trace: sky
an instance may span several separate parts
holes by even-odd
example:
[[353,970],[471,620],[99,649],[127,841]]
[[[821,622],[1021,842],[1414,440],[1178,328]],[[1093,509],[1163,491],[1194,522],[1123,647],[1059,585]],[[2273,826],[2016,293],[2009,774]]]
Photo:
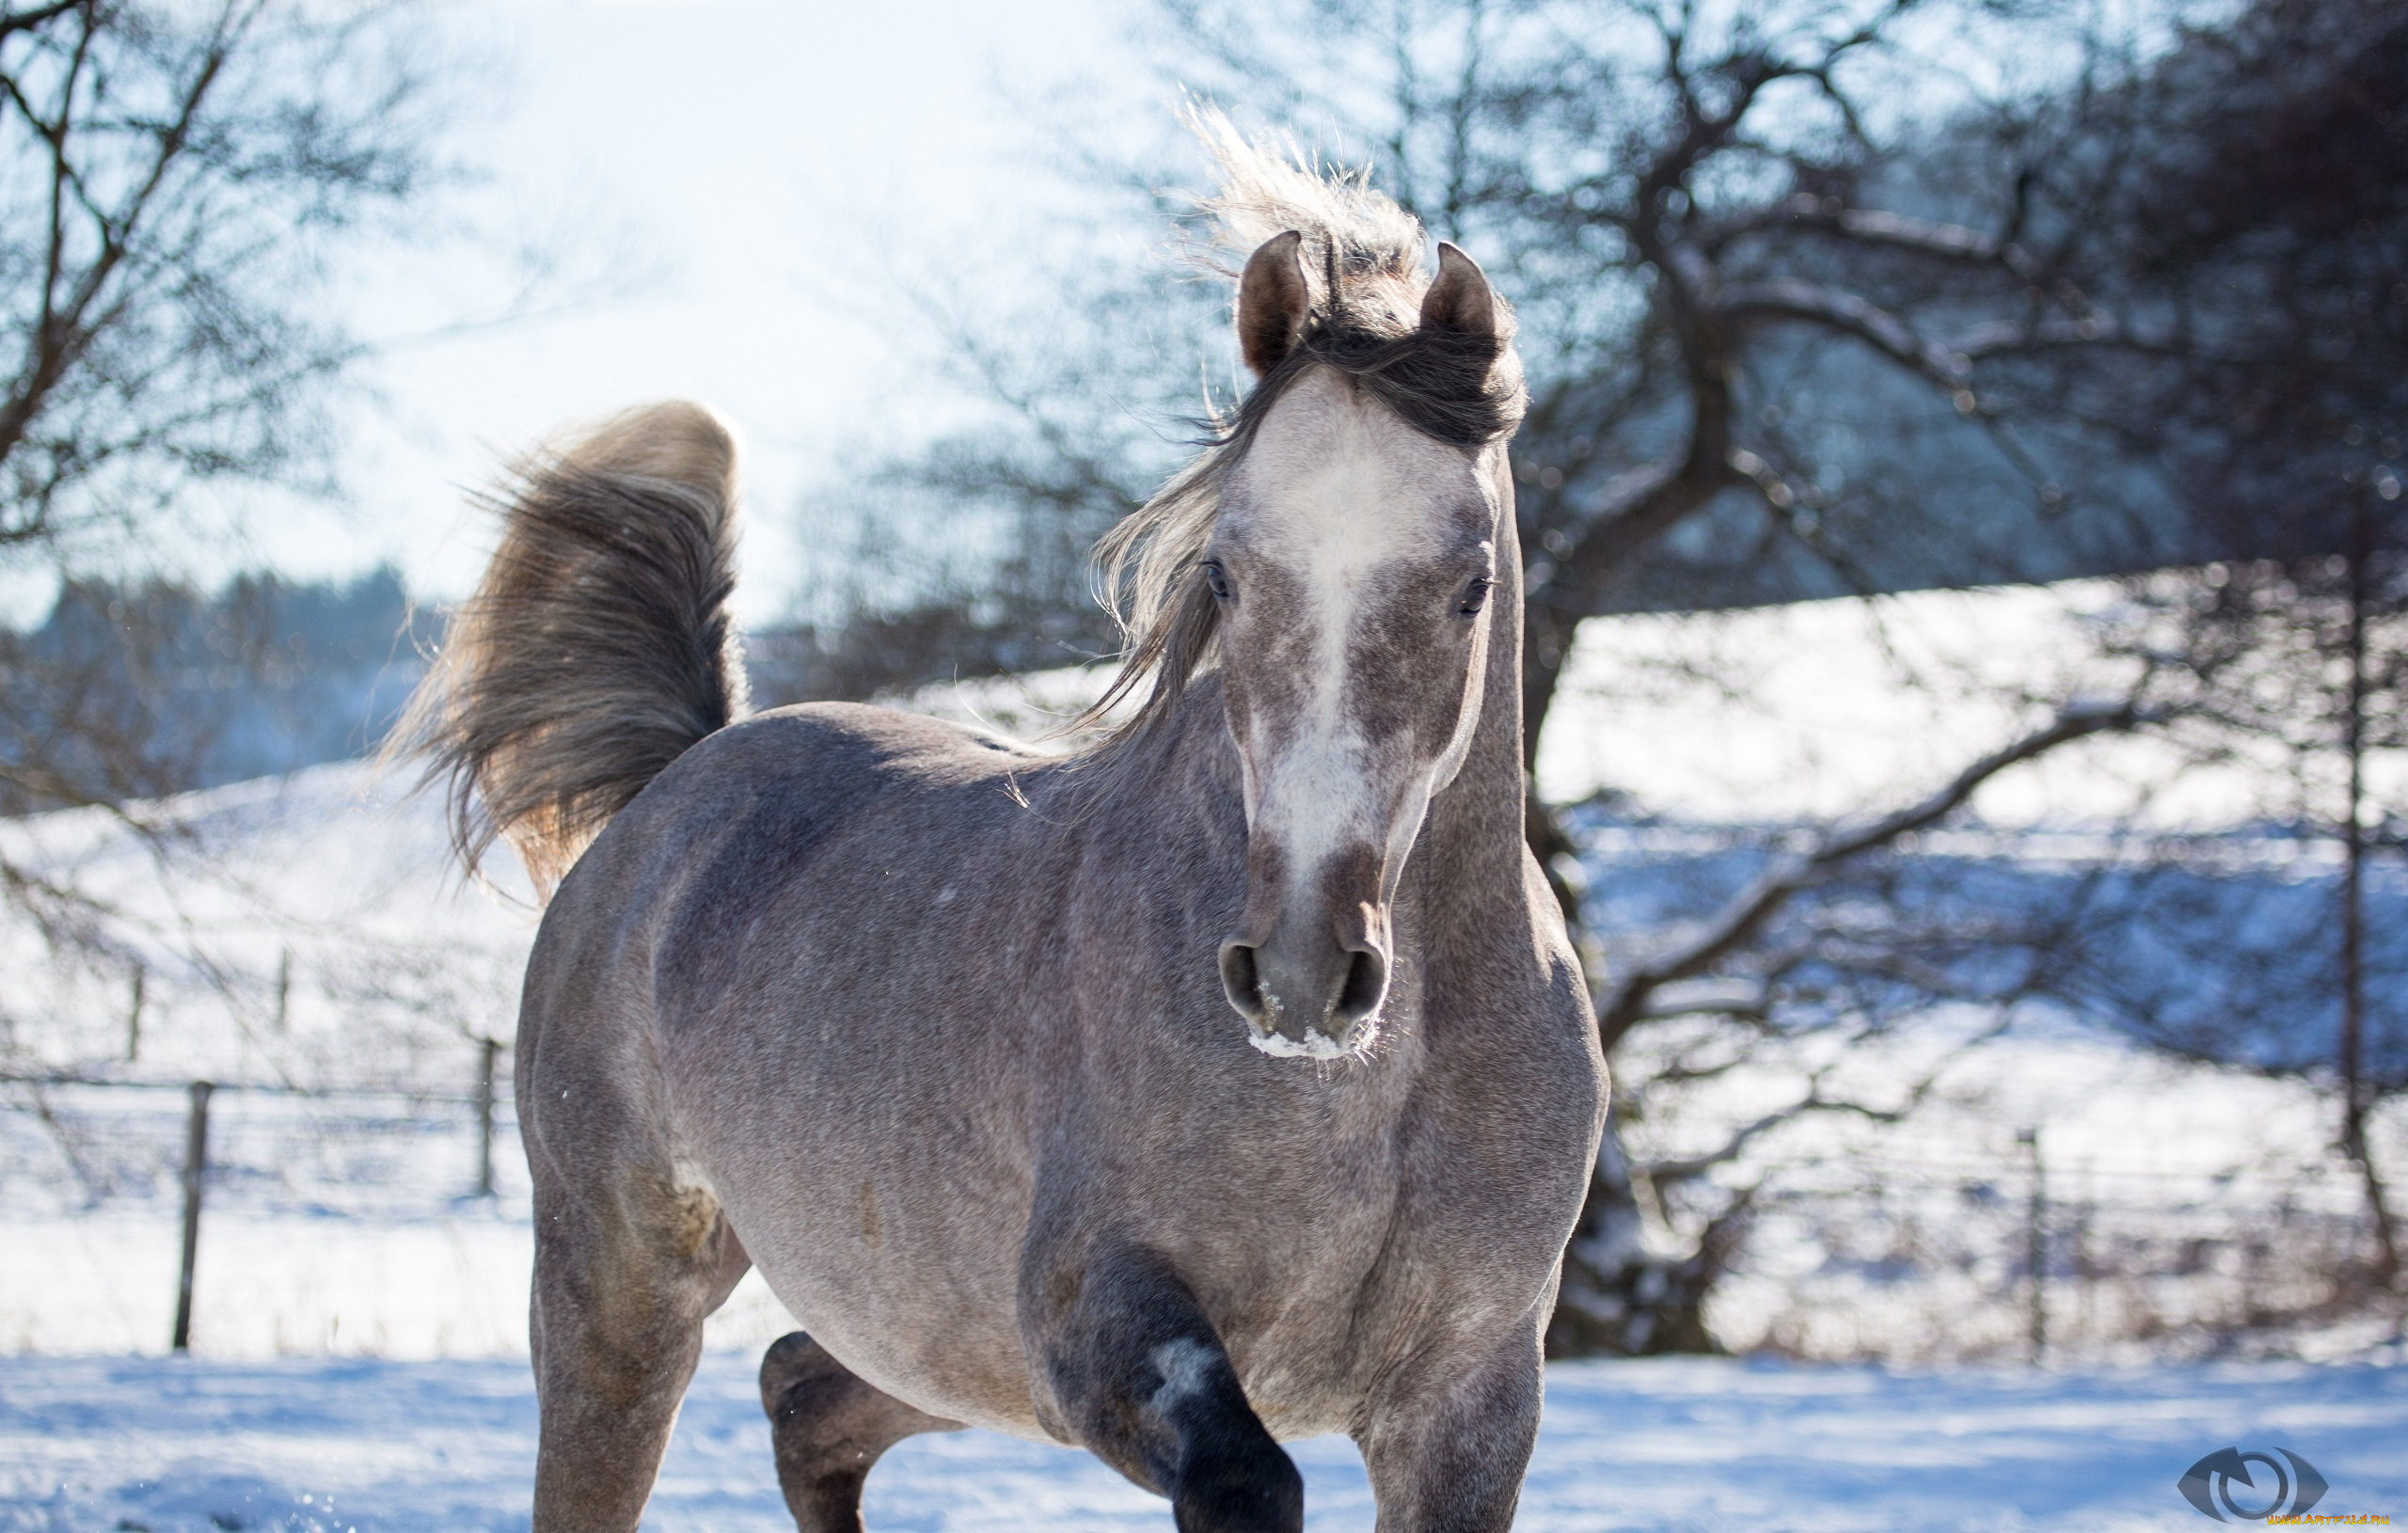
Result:
[[[1167,130],[1174,103],[1134,59],[1130,35],[1152,10],[1150,0],[436,0],[445,44],[471,69],[449,151],[480,172],[483,183],[429,209],[430,220],[475,231],[401,251],[364,252],[341,307],[358,334],[388,342],[358,375],[372,397],[352,412],[338,500],[252,498],[246,537],[183,561],[207,579],[262,565],[303,578],[342,577],[390,562],[420,595],[440,601],[466,593],[489,550],[489,526],[465,498],[503,463],[563,426],[662,396],[698,397],[725,412],[746,443],[749,492],[738,619],[760,626],[806,606],[801,495],[870,440],[912,435],[959,403],[912,371],[930,337],[911,315],[905,283],[952,263],[972,280],[1009,282],[1015,236],[1043,238],[1038,207],[1061,195],[1044,99],[1073,100],[1085,120],[1132,134]],[[462,327],[507,307],[523,245],[547,248],[561,271],[514,324]],[[37,621],[53,594],[48,576],[0,586],[0,621]]]
[[[390,561],[420,593],[452,597],[470,585],[490,544],[461,493],[559,425],[667,395],[701,398],[725,412],[746,443],[749,488],[742,618],[758,623],[791,606],[798,574],[795,504],[804,485],[888,412],[915,403],[890,267],[919,269],[931,252],[991,247],[983,232],[1009,226],[1044,170],[1044,138],[1015,105],[1102,68],[1136,11],[1130,0],[1041,0],[1004,7],[966,0],[892,0],[870,6],[692,0],[510,0],[447,11],[451,45],[501,81],[453,147],[489,178],[450,209],[480,230],[476,239],[373,263],[351,302],[361,333],[395,340],[362,376],[377,399],[360,413],[346,459],[350,505],[279,505],[258,519],[246,557],[303,577],[343,575]],[[420,338],[505,308],[518,243],[551,248],[564,273],[531,306],[539,316],[433,341]]]

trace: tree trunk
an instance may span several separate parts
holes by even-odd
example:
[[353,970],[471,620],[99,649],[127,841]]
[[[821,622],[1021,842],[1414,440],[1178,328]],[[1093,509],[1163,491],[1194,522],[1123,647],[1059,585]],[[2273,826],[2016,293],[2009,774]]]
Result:
[[2342,826],[2345,857],[2341,913],[2342,1024],[2339,1049],[2343,1096],[2341,1149],[2361,1170],[2375,1248],[2371,1274],[2378,1285],[2388,1286],[2400,1268],[2396,1240],[2382,1181],[2372,1162],[2366,1130],[2369,1103],[2362,1065],[2364,1024],[2364,864],[2368,851],[2364,828],[2364,739],[2368,691],[2366,634],[2371,532],[2368,493],[2354,496],[2352,518],[2348,601],[2348,691],[2343,726],[2347,770],[2347,793]]
[[1651,1250],[1645,1237],[1645,1222],[1615,1118],[1610,1115],[1586,1202],[1566,1253],[1558,1304],[1544,1338],[1548,1358],[1720,1352],[1703,1321],[1703,1304],[1735,1250],[1745,1211],[1744,1197],[1711,1223],[1694,1252],[1677,1256]]
[[[1558,1304],[1544,1339],[1548,1357],[1624,1356],[1719,1351],[1702,1317],[1704,1300],[1735,1251],[1740,1231],[1738,1206],[1712,1225],[1696,1251],[1682,1256],[1651,1249],[1644,1237],[1645,1221],[1619,1134],[1619,1119],[1610,1114],[1581,1213],[1566,1252]],[[1551,808],[1540,800],[1533,785],[1528,800],[1527,830],[1529,843],[1560,904],[1577,948],[1584,925],[1578,893],[1560,873],[1559,857],[1576,855],[1576,847]]]

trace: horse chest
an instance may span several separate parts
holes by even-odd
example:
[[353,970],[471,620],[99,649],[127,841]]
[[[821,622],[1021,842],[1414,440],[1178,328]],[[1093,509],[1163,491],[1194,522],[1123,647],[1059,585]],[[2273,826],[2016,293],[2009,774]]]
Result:
[[[1386,1057],[1325,1070],[1225,1050],[1192,1061],[1118,1058],[1059,1099],[1051,1153],[1041,1157],[1027,1246],[1042,1272],[1066,1277],[1093,1261],[1099,1246],[1130,1241],[1160,1255],[1211,1319],[1243,1377],[1248,1398],[1281,1436],[1339,1428],[1386,1363],[1494,1303],[1526,1306],[1560,1253],[1566,1213],[1529,1195],[1532,1160],[1563,1159],[1557,1139],[1580,1137],[1586,1126],[1554,1126],[1546,1115],[1487,1112],[1430,1073],[1443,1064],[1404,1040]],[[1508,1095],[1535,1098],[1545,1091],[1543,1060]],[[1490,1065],[1480,1076],[1490,1092],[1513,1072]]]

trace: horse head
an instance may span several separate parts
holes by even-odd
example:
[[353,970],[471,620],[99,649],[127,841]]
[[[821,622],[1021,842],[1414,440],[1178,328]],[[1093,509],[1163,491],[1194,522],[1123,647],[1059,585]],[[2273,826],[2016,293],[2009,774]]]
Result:
[[[1390,985],[1390,909],[1428,807],[1464,767],[1480,718],[1488,647],[1495,641],[1491,588],[1519,572],[1498,568],[1499,517],[1511,514],[1504,439],[1491,422],[1512,322],[1476,262],[1448,244],[1418,308],[1383,324],[1317,312],[1298,232],[1275,236],[1254,252],[1240,283],[1236,320],[1246,360],[1259,381],[1198,564],[1214,608],[1227,723],[1241,763],[1247,837],[1244,912],[1218,956],[1226,995],[1265,1052],[1335,1058],[1368,1044]],[[1344,281],[1332,260],[1322,304],[1342,303]]]

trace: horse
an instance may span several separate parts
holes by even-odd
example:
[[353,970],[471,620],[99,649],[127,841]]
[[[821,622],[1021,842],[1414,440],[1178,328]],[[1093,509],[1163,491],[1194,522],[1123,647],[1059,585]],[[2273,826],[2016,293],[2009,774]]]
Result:
[[1544,1329],[1600,1136],[1607,1083],[1589,997],[1557,903],[1524,840],[1519,557],[1507,447],[1526,405],[1510,308],[1470,256],[1443,242],[1428,274],[1422,227],[1360,175],[1329,171],[1222,127],[1214,227],[1244,261],[1233,314],[1251,388],[1188,465],[1099,545],[1127,647],[1085,743],[1049,751],[895,709],[829,703],[750,712],[732,619],[738,476],[733,435],[708,408],[678,402],[633,409],[523,461],[501,492],[499,548],[452,625],[399,736],[450,789],[452,836],[470,872],[498,838],[516,851],[547,900],[523,986],[515,1088],[533,1193],[532,1361],[541,1410],[532,1524],[538,1533],[636,1528],[714,1311],[752,1267],[802,1328],[768,1348],[760,1375],[781,1490],[802,1533],[859,1530],[865,1476],[896,1441],[972,1426],[1083,1447],[1170,1504],[1182,1533],[1298,1533],[1303,1482],[1279,1440],[1344,1430],[1360,1446],[1385,1533],[1506,1529],[1538,1430]]

